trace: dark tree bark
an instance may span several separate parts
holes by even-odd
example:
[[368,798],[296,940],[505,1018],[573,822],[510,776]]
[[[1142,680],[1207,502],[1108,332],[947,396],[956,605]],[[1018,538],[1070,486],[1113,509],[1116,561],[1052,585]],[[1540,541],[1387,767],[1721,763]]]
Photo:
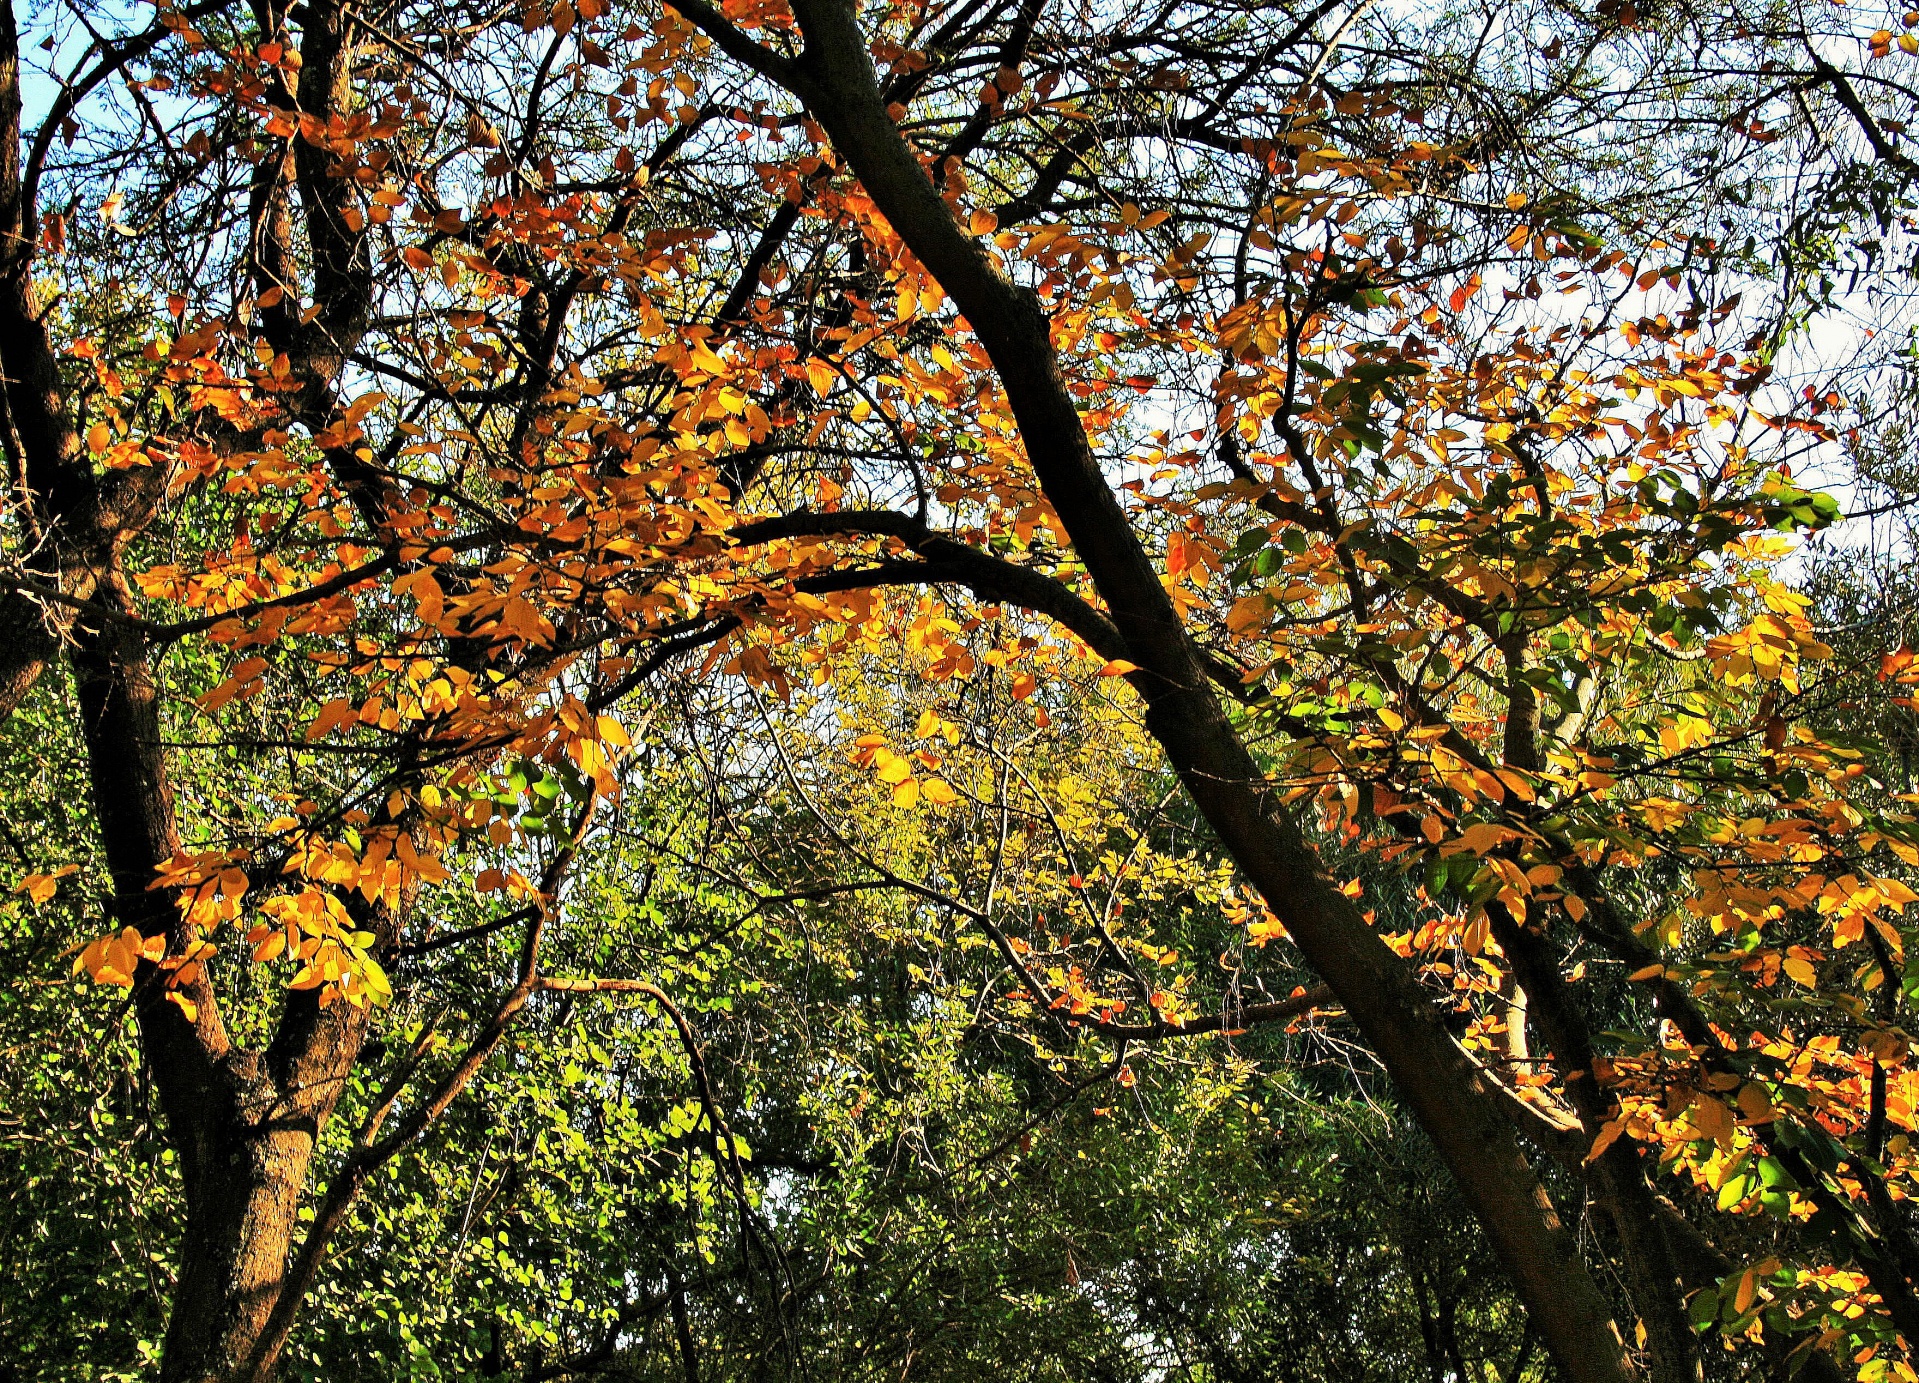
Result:
[[1097,462],[1050,341],[1050,321],[1034,299],[1005,280],[961,231],[886,110],[854,7],[845,0],[800,0],[793,6],[806,44],[800,59],[790,62],[762,48],[701,2],[679,6],[726,51],[801,98],[889,222],[958,307],[989,353],[1006,390],[1035,474],[1091,576],[1138,671],[1129,676],[1146,701],[1148,726],[1214,831],[1366,1034],[1489,1232],[1562,1372],[1577,1383],[1616,1383],[1633,1375],[1608,1303],[1586,1270],[1564,1225],[1518,1146],[1497,1091],[1450,1037],[1410,969],[1372,930],[1333,881],[1298,827],[1272,800],[1264,775],[1227,719],[1192,643]]
[[[112,923],[167,940],[169,955],[178,956],[194,941],[169,892],[149,887],[179,845],[157,693],[143,629],[120,570],[120,551],[150,520],[167,478],[162,467],[96,473],[67,399],[32,281],[36,216],[23,178],[18,32],[11,5],[0,6],[0,372],[5,373],[6,447],[14,477],[29,498],[36,547],[27,563],[39,589],[0,598],[0,717],[10,713],[64,649],[75,681],[97,828],[115,892]],[[225,1383],[269,1374],[280,1343],[266,1330],[282,1295],[293,1234],[315,1147],[366,1034],[367,1012],[345,1002],[321,1010],[313,993],[291,995],[271,1046],[255,1052],[230,1043],[211,984],[202,976],[172,990],[194,1010],[173,1001],[158,966],[143,962],[133,979],[140,1042],[180,1164],[186,1204],[179,1275],[159,1372],[165,1383]]]

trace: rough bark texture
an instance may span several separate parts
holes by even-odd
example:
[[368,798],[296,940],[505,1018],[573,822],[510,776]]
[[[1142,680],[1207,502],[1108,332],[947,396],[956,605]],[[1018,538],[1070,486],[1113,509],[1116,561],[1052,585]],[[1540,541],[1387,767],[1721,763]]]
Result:
[[[366,1035],[367,1013],[345,1002],[321,1009],[312,991],[290,996],[273,1041],[264,1052],[234,1046],[224,1030],[216,997],[204,977],[178,988],[196,1009],[192,1019],[166,994],[158,968],[144,964],[136,976],[135,999],[142,1043],[181,1168],[186,1211],[179,1273],[159,1372],[164,1383],[226,1383],[269,1376],[285,1334],[268,1328],[283,1297],[291,1239],[318,1135],[332,1112]],[[94,804],[117,899],[116,922],[165,937],[176,956],[192,941],[168,893],[148,888],[157,868],[179,845],[160,732],[160,708],[140,635],[132,624],[82,621],[75,622],[72,651]],[[130,609],[116,581],[106,589],[123,609]]]
[[1271,800],[1263,774],[1227,720],[1161,582],[1097,463],[1051,346],[1049,321],[1035,301],[1002,278],[959,228],[885,110],[854,8],[843,0],[801,0],[794,6],[807,44],[797,64],[781,63],[708,14],[706,25],[723,47],[785,84],[804,100],[889,222],[959,307],[991,356],[1007,391],[1030,462],[1141,670],[1131,677],[1148,704],[1148,723],[1203,814],[1363,1031],[1442,1154],[1499,1250],[1560,1369],[1576,1383],[1613,1383],[1632,1376],[1608,1303],[1590,1277],[1484,1078],[1449,1037],[1409,968],[1383,943],[1334,884],[1298,828]]
[[335,1004],[319,1021],[323,1030],[302,1054],[301,1074],[276,1072],[254,1052],[236,1051],[215,1066],[210,1079],[189,1095],[177,1091],[167,1104],[170,1128],[195,1131],[182,1164],[187,1203],[187,1231],[182,1244],[182,1265],[164,1348],[161,1378],[167,1383],[218,1383],[269,1376],[285,1336],[268,1328],[282,1297],[297,1213],[308,1183],[314,1144],[364,1034],[365,1015],[349,1005]]

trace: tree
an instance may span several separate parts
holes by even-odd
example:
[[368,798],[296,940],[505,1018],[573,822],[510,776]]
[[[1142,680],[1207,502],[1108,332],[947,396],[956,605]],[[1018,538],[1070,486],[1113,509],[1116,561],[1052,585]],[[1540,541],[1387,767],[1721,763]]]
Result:
[[[1859,1340],[1910,1317],[1885,1089],[1903,1050],[1895,1011],[1841,1002],[1892,962],[1822,982],[1806,938],[1775,947],[1764,926],[1830,903],[1842,940],[1897,948],[1905,818],[1857,806],[1844,744],[1793,724],[1822,646],[1769,568],[1768,532],[1828,522],[1833,506],[1790,478],[1791,442],[1831,427],[1765,390],[1767,330],[1705,293],[1743,267],[1694,227],[1609,246],[1645,201],[1588,142],[1536,138],[1640,69],[1672,73],[1626,6],[1602,19],[1518,112],[1473,104],[1532,43],[1518,38],[1434,125],[1448,64],[1475,49],[1440,15],[1419,50],[1353,16],[1199,5],[1171,14],[681,4],[644,17],[566,1],[506,26],[424,6],[373,19],[345,6],[162,9],[151,27],[91,45],[23,154],[17,29],[4,29],[6,362],[16,494],[5,697],[16,705],[59,648],[72,671],[114,927],[79,957],[94,981],[130,988],[188,1206],[163,1377],[268,1375],[329,1245],[369,1178],[443,1119],[539,996],[641,994],[660,1006],[686,1049],[721,1179],[745,1181],[683,1010],[644,975],[543,969],[550,921],[609,801],[649,677],[686,655],[783,700],[806,670],[831,687],[853,640],[886,631],[893,586],[938,588],[904,630],[934,683],[1005,665],[1016,704],[1076,666],[1125,695],[1243,882],[1248,935],[1289,938],[1363,1036],[1454,1177],[1566,1378],[1698,1377],[1686,1303],[1725,1297],[1743,1328],[1770,1298],[1659,1200],[1654,1165],[1706,1178],[1727,1204],[1833,1230],[1840,1245],[1757,1329],[1764,1344],[1878,1299]],[[985,934],[1039,1017],[1127,1043],[1299,1018],[1312,1002],[1202,1003],[1203,970],[1114,1006],[1129,966],[1095,925],[1087,965],[1036,970],[983,900],[889,867],[884,880]],[[421,1039],[399,1054],[297,1237],[316,1146],[360,1060],[397,955],[514,929],[524,937],[512,972],[446,1056]],[[1711,99],[1744,112],[1825,92],[1888,168],[1902,165],[1858,87],[1805,33],[1672,17],[1664,30],[1736,39],[1743,57]],[[1775,1020],[1770,986],[1804,966],[1866,1066],[1789,1118],[1804,1030]],[[1582,1260],[1514,1129],[1576,1165],[1606,1216],[1630,1301],[1622,1316]],[[1600,1048],[1600,1004],[1564,965],[1570,938],[1626,963],[1684,1042]],[[87,218],[42,209],[55,140],[80,142],[76,102],[137,65],[125,130],[96,125],[65,181],[85,194],[116,164],[128,183]],[[236,1042],[214,982],[243,913],[256,962],[298,965],[271,1026]],[[1423,866],[1432,921],[1393,939],[1372,926],[1334,850]],[[935,751],[869,730],[859,756],[903,807],[960,800]],[[1652,859],[1687,862],[1673,897],[1738,953],[1703,952],[1657,903],[1637,917],[1614,876]],[[183,821],[178,763],[198,752],[244,761],[243,795],[196,791]],[[1455,1040],[1442,980],[1505,1014]],[[215,749],[180,749],[173,694],[192,694]],[[466,925],[456,875],[520,906]],[[82,294],[56,307],[33,272],[58,252]],[[1571,187],[1503,185],[1543,148]],[[1511,1017],[1519,994],[1548,1055],[1532,1058]],[[1687,90],[1660,117],[1688,130]]]
[[[1391,1093],[1374,1079],[1356,1101],[1340,1026],[1131,1046],[1121,1075],[1100,1042],[1069,1040],[1004,995],[1014,983],[985,938],[930,902],[886,889],[860,858],[875,854],[928,879],[1004,856],[996,918],[1046,966],[1078,960],[1055,947],[1079,926],[1071,877],[1117,840],[1141,876],[1124,894],[1115,937],[1153,975],[1177,977],[1183,956],[1246,948],[1217,901],[1230,876],[1217,859],[1181,857],[1200,837],[1134,724],[1090,684],[1049,683],[1047,731],[1013,725],[1007,677],[989,670],[970,685],[1033,786],[1013,778],[1011,844],[1001,840],[994,800],[932,812],[898,805],[846,736],[825,743],[801,696],[777,723],[812,803],[843,825],[851,852],[839,853],[789,790],[752,697],[703,685],[622,764],[623,794],[594,837],[594,862],[546,933],[547,962],[556,972],[645,973],[670,992],[697,1030],[722,1116],[744,1146],[750,1204],[782,1267],[771,1274],[738,1230],[739,1204],[714,1172],[682,1046],[649,1005],[538,1003],[441,1124],[367,1187],[317,1275],[281,1368],[285,1378],[515,1377],[570,1368],[683,1378],[668,1285],[678,1275],[702,1377],[895,1377],[909,1358],[915,1377],[1149,1377],[1151,1368],[1338,1375],[1344,1363],[1390,1375],[1432,1369],[1424,1327],[1451,1316],[1462,1355],[1507,1367],[1523,1346],[1516,1304],[1417,1137],[1382,1111]],[[0,1297],[12,1364],[29,1375],[131,1376],[163,1337],[177,1184],[119,1005],[76,1004],[44,978],[97,929],[97,913],[65,883],[53,899],[8,911],[15,960],[0,1015],[3,1237],[16,1270]],[[449,1036],[481,1018],[518,939],[500,932],[395,958],[378,1041],[407,1046],[428,1021]],[[39,857],[84,856],[91,821],[35,751],[52,731],[13,722],[4,819]],[[860,722],[910,733],[931,702],[900,639],[865,664]],[[379,1093],[379,1048],[368,1053],[315,1151],[322,1179]],[[1244,952],[1247,1006],[1309,982],[1279,955]],[[1416,1282],[1443,1265],[1449,1274],[1423,1322]],[[1336,1315],[1350,1323],[1332,1360],[1319,1341]]]

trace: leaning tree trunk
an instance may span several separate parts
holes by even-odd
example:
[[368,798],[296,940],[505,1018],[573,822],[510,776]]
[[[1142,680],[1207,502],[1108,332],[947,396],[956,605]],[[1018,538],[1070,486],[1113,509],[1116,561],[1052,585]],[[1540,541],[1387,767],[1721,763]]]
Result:
[[1575,1383],[1620,1383],[1635,1376],[1608,1301],[1581,1261],[1571,1237],[1522,1152],[1496,1092],[1446,1032],[1414,976],[1341,893],[1296,824],[1278,806],[1258,765],[1227,719],[1181,621],[1099,466],[1050,341],[1050,322],[1035,300],[1001,276],[960,229],[885,108],[854,4],[847,0],[793,0],[806,47],[796,61],[764,49],[702,2],[681,6],[726,52],[787,87],[807,105],[883,215],[962,312],[997,367],[1037,479],[1111,613],[1139,670],[1128,676],[1147,701],[1147,726],[1217,835],[1364,1032],[1485,1226],[1562,1374]]

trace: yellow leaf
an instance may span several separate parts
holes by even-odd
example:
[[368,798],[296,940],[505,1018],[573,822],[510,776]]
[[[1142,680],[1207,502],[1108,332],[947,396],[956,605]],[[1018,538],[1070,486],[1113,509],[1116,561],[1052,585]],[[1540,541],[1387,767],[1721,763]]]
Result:
[[1609,1122],[1602,1127],[1584,1161],[1589,1164],[1600,1157],[1625,1132],[1625,1123],[1622,1119]]
[[1521,799],[1528,802],[1533,801],[1536,795],[1532,786],[1523,776],[1512,770],[1502,768],[1495,770],[1496,777],[1503,785]]
[[1691,1110],[1691,1121],[1700,1134],[1722,1144],[1730,1140],[1735,1126],[1735,1121],[1730,1109],[1719,1100],[1709,1095],[1700,1094]]
[[1788,976],[1804,987],[1817,988],[1817,973],[1814,967],[1806,960],[1796,957],[1789,957],[1782,962],[1782,967]]
[[808,382],[817,396],[823,399],[830,394],[838,380],[838,375],[828,363],[817,359],[811,359],[806,362],[804,369]]
[[36,873],[27,875],[15,889],[14,892],[24,892],[35,905],[46,903],[55,895],[58,885],[56,876]]
[[1635,971],[1628,975],[1629,981],[1639,981],[1663,978],[1665,974],[1665,968],[1660,964],[1653,964]]
[[99,938],[88,944],[75,961],[71,973],[76,977],[84,971],[97,982],[97,974],[103,959],[106,938]]
[[957,794],[950,784],[940,779],[928,779],[923,783],[922,792],[928,801],[940,807],[950,805],[957,800]]
[[430,571],[423,570],[413,575],[410,589],[417,603],[419,615],[423,623],[430,625],[438,625],[444,611],[444,591]]
[[1114,659],[1103,665],[1099,672],[1100,677],[1113,677],[1122,676],[1138,670],[1138,665],[1124,659]]
[[1227,629],[1236,634],[1243,634],[1263,624],[1267,613],[1267,603],[1265,597],[1252,594],[1237,601],[1226,616]]
[[1760,1084],[1749,1082],[1741,1086],[1737,1098],[1741,1113],[1752,1123],[1761,1123],[1772,1120],[1775,1116],[1768,1092]]
[[902,807],[911,807],[917,801],[920,794],[920,786],[918,781],[910,777],[894,785],[893,794],[895,805]]

